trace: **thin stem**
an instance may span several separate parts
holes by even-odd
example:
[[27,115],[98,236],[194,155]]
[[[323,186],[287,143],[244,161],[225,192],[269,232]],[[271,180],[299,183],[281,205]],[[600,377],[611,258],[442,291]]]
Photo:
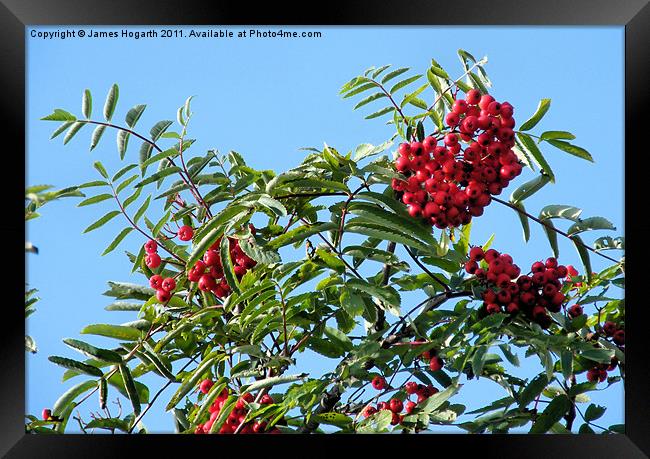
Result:
[[571,240],[575,243],[596,254],[615,263],[620,263],[620,261],[601,253],[589,246],[574,239],[567,233],[552,226],[548,224],[542,220],[534,216],[512,204],[507,201],[502,200],[493,196],[492,199],[516,211],[521,214],[526,216],[532,220],[561,235]]
[[[163,152],[163,150],[153,141],[130,129],[117,125],[110,123],[91,120],[84,120],[83,122],[90,124],[100,125],[113,128],[119,130],[127,132],[132,135],[142,140],[150,145],[159,152]],[[194,195],[190,181],[188,182],[189,176],[186,178],[183,173],[179,170],[179,175],[183,181],[190,189],[190,190],[199,203],[206,208],[206,212],[210,212],[205,202],[198,196]],[[171,157],[166,158],[172,166],[177,167],[175,163]],[[182,150],[182,144],[181,147]]]
[[[122,213],[131,225],[131,226],[142,234],[148,239],[155,239],[152,234],[151,237],[137,225],[126,212],[126,211],[116,193],[112,183],[110,185],[113,192],[113,195]],[[183,267],[185,265],[185,261],[177,255],[170,251],[163,245],[161,247],[180,262]]]
[[437,283],[443,287],[446,292],[450,292],[451,290],[449,286],[439,279],[419,261],[419,260],[408,246],[404,246],[409,255],[418,266]]
[[[170,386],[174,382],[178,382],[169,379],[165,385],[159,390],[149,402],[146,408],[142,412],[134,421],[131,427],[128,431],[130,435],[140,421],[153,405],[156,400],[166,388]],[[196,357],[192,357],[180,370],[179,373],[183,371],[192,363],[196,361]]]

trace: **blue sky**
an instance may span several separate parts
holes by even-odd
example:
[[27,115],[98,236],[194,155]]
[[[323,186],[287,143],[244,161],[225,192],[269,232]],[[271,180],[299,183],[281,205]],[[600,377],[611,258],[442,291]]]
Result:
[[[370,110],[351,111],[354,103],[337,96],[341,85],[370,66],[407,66],[422,74],[433,56],[453,77],[463,73],[455,51],[459,48],[490,59],[486,69],[494,84],[492,95],[513,104],[519,124],[534,112],[540,98],[552,98],[552,108],[534,131],[567,130],[577,135],[576,143],[593,153],[594,165],[551,148],[544,150],[558,180],[527,200],[526,205],[533,214],[548,203],[576,205],[584,210],[583,216],[605,215],[617,228],[617,234],[623,234],[623,119],[623,27],[471,27],[357,27],[284,27],[288,30],[323,32],[321,38],[278,39],[264,38],[161,38],[160,28],[158,38],[46,39],[27,37],[27,184],[51,184],[59,188],[97,179],[92,163],[99,159],[113,173],[121,167],[112,132],[106,132],[100,147],[88,153],[90,129],[84,129],[65,147],[60,138],[48,140],[56,125],[38,119],[59,107],[80,114],[81,94],[86,87],[94,94],[94,115],[99,118],[108,87],[117,82],[121,89],[115,119],[121,121],[130,107],[144,102],[148,107],[137,125],[144,133],[160,119],[175,119],[176,110],[189,95],[195,95],[190,135],[198,140],[191,149],[200,154],[210,148],[243,153],[251,167],[281,171],[297,165],[305,154],[297,149],[326,143],[345,153],[362,143],[380,144],[393,134],[382,121],[362,119]],[[61,393],[80,379],[59,383],[63,370],[46,361],[52,353],[77,358],[60,340],[65,337],[79,337],[79,330],[88,323],[120,323],[135,319],[135,314],[103,311],[111,299],[102,295],[108,279],[145,283],[143,276],[132,277],[123,249],[136,250],[143,241],[133,234],[118,250],[102,258],[101,252],[124,225],[118,217],[100,230],[82,236],[83,228],[108,211],[108,204],[77,208],[73,198],[46,205],[40,218],[28,224],[28,239],[41,249],[39,255],[27,254],[27,281],[39,291],[38,312],[28,320],[28,331],[37,341],[40,353],[27,356],[27,412],[33,414],[51,406]],[[551,255],[543,230],[532,223],[530,243],[524,243],[516,214],[494,203],[473,224],[473,239],[478,244],[497,232],[494,248],[508,251],[521,267]],[[609,408],[599,423],[606,426],[623,422],[623,392],[622,385],[594,394],[591,400]],[[493,383],[471,381],[460,397],[470,410],[504,395]],[[172,431],[172,418],[156,405],[143,420],[152,432]],[[573,246],[560,239],[560,262],[581,266]],[[303,365],[324,369],[327,363],[312,355]],[[126,159],[135,163],[139,146],[132,141]],[[154,393],[161,384],[154,378],[143,380]],[[525,364],[519,374],[529,377],[536,366]],[[533,177],[526,169],[513,186]],[[605,267],[599,258],[593,257],[594,269]],[[110,341],[87,337],[99,345],[110,345]],[[37,31],[55,31],[64,27],[48,27]],[[214,27],[236,32],[242,29],[232,27]],[[128,28],[132,31],[145,31],[151,28]],[[100,29],[121,31],[122,27]],[[172,388],[162,395],[168,399]]]

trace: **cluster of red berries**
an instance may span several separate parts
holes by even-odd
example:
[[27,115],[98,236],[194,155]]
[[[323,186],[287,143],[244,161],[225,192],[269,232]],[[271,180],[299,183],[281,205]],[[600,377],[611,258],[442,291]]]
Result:
[[[161,257],[158,255],[157,250],[158,247],[156,241],[150,239],[144,246],[145,250],[147,254],[145,258],[145,262],[148,268],[152,269],[156,269],[161,263]],[[179,228],[177,235],[181,241],[188,241],[192,239],[194,233],[192,228],[188,225],[184,225]]]
[[[231,434],[239,429],[239,433],[245,434],[264,433],[269,433],[276,434],[282,432],[276,427],[267,430],[267,422],[244,422],[247,415],[247,404],[254,401],[253,395],[249,393],[245,393],[239,398],[234,407],[221,427],[218,433],[223,434]],[[224,388],[209,408],[210,416],[209,420],[204,423],[197,425],[194,434],[205,434],[209,433],[229,395],[228,389]],[[214,384],[212,380],[207,379],[200,382],[199,389],[203,394],[207,394]],[[274,403],[273,399],[270,395],[266,394],[261,397],[259,404],[266,405]],[[242,428],[238,427],[243,423]]]
[[[556,258],[549,258],[544,262],[539,261],[532,264],[530,274],[520,276],[521,270],[513,261],[511,256],[507,254],[501,254],[493,248],[485,251],[480,247],[472,247],[469,256],[469,261],[465,263],[465,269],[467,273],[475,275],[487,288],[482,294],[485,312],[492,314],[505,311],[514,315],[520,311],[544,328],[550,326],[551,318],[546,311],[559,312],[566,299],[565,295],[561,292],[562,284],[561,280],[567,276],[567,267],[558,264]],[[582,314],[582,308],[576,304],[569,313],[576,316]],[[479,263],[483,259],[487,265],[486,269],[481,268]]]
[[[405,402],[397,398],[393,398],[387,402],[384,401],[378,402],[376,407],[371,405],[366,406],[361,414],[366,418],[382,410],[388,410],[392,412],[392,417],[391,424],[394,425],[401,423],[405,415],[401,413],[403,411],[407,414],[411,414],[417,405],[438,392],[438,389],[433,386],[420,384],[411,381],[406,383],[404,388],[409,397]],[[377,390],[384,390],[387,386],[385,379],[379,375],[372,379],[372,386]],[[417,403],[409,399],[411,395],[417,395]]]
[[[483,215],[483,210],[491,201],[491,195],[497,195],[516,177],[521,173],[522,167],[512,149],[514,145],[514,129],[513,106],[507,102],[499,103],[490,95],[481,95],[479,91],[472,89],[466,95],[466,99],[457,99],[444,120],[452,130],[441,139],[429,135],[421,142],[402,143],[398,148],[399,156],[395,161],[396,170],[408,177],[406,181],[393,179],[391,187],[401,194],[402,203],[406,204],[410,215],[440,229],[468,224],[472,217]],[[467,144],[463,150],[461,140]],[[440,139],[444,145],[437,145]]]
[[625,346],[625,333],[624,329],[620,327],[614,322],[610,321],[606,321],[603,326],[603,331],[607,337],[612,338],[612,341],[619,346]]
[[[221,237],[216,243],[209,247],[207,251],[203,254],[203,259],[196,262],[194,266],[188,270],[187,276],[189,281],[194,282],[198,282],[199,289],[205,292],[212,292],[219,298],[223,298],[229,294],[231,290],[224,275],[223,268],[219,252],[221,241]],[[238,279],[242,278],[248,270],[252,268],[256,265],[256,261],[245,254],[242,250],[237,239],[229,238],[230,244],[230,256],[233,263],[233,267],[234,273]],[[254,228],[250,227],[254,233]]]
[[604,382],[607,378],[608,371],[612,371],[616,368],[618,364],[618,360],[614,356],[611,360],[610,364],[600,364],[588,370],[586,377],[589,382]]

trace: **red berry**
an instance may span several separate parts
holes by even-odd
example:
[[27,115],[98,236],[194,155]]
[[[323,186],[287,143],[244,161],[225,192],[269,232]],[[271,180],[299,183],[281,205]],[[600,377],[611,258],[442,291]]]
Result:
[[157,290],[160,289],[162,284],[163,280],[162,276],[155,274],[149,279],[150,287]]
[[149,269],[154,269],[161,265],[161,257],[156,253],[149,253],[145,258],[145,263]]
[[376,413],[377,413],[378,410],[374,407],[370,405],[369,405],[365,407],[362,413],[365,418],[366,416],[366,418]]
[[200,278],[198,282],[198,286],[200,290],[205,291],[209,291],[215,288],[216,284],[214,280],[211,276],[205,274],[200,277]]
[[407,393],[407,394],[411,395],[417,392],[418,385],[416,382],[410,381],[405,384],[405,390]]
[[153,253],[157,252],[157,245],[156,241],[152,240],[150,240],[144,244],[145,251],[148,253]]
[[397,170],[401,172],[408,171],[411,167],[411,161],[407,158],[403,156],[400,156],[400,157],[396,159],[395,164]]
[[624,330],[620,329],[613,334],[613,339],[614,343],[620,346],[624,345],[625,343],[625,334]]
[[479,103],[481,99],[481,95],[479,91],[475,89],[472,89],[466,93],[466,100],[468,104],[475,105]]
[[203,394],[207,394],[210,389],[214,384],[213,380],[208,379],[206,379],[200,382],[199,389]]
[[605,332],[606,336],[610,337],[613,336],[616,331],[617,327],[615,323],[611,321],[606,321],[603,326],[603,331]]
[[444,364],[443,360],[439,357],[436,356],[432,358],[431,359],[429,363],[429,368],[433,371],[437,371],[443,368]]
[[469,252],[470,260],[476,261],[480,261],[485,257],[485,253],[481,247],[475,246],[477,247],[472,247]]
[[266,394],[262,396],[260,400],[260,404],[270,404],[274,403],[274,402],[273,398],[270,395]]
[[582,315],[583,313],[583,309],[581,305],[577,304],[572,306],[568,309],[568,314],[571,318],[575,318]]
[[405,411],[407,414],[411,414],[417,405],[413,402],[412,401],[408,401],[405,405]]
[[51,410],[49,409],[43,409],[42,414],[42,418],[43,420],[47,420],[51,418],[52,414]]
[[394,413],[400,413],[403,409],[403,402],[396,398],[392,398],[394,399],[391,399],[389,404],[390,410]]
[[162,282],[161,286],[162,290],[169,292],[173,291],[176,287],[176,283],[174,279],[172,278],[165,278]]
[[490,314],[494,314],[502,312],[501,308],[502,307],[495,303],[489,303],[486,308],[487,313]]
[[163,304],[167,303],[170,299],[171,298],[171,294],[167,291],[160,289],[156,291],[156,297],[158,301],[162,304]]
[[374,389],[379,390],[383,390],[386,386],[386,381],[383,377],[379,376],[377,376],[372,379],[371,383]]
[[188,241],[192,239],[194,232],[193,234],[193,229],[189,226],[188,225],[184,225],[179,228],[178,232],[178,236],[181,241]]
[[207,251],[206,251],[203,257],[203,262],[204,260],[205,265],[210,266],[220,264],[220,258],[219,253],[215,250],[209,250]]

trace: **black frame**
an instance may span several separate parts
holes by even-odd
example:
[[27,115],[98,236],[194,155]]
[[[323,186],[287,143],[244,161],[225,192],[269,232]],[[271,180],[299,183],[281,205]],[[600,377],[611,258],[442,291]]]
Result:
[[[527,0],[465,0],[459,3],[411,0],[402,7],[384,2],[357,1],[305,11],[305,2],[295,5],[265,3],[252,8],[243,2],[215,2],[159,0],[134,1],[122,0],[2,0],[0,7],[0,52],[4,133],[23,133],[25,129],[25,26],[30,25],[90,24],[104,25],[181,24],[236,24],[319,25],[394,24],[419,25],[625,25],[625,147],[636,167],[626,169],[626,204],[636,215],[643,210],[634,204],[641,203],[648,193],[643,189],[645,170],[635,164],[647,156],[643,135],[647,130],[648,83],[650,79],[650,61],[645,53],[650,42],[650,7],[647,0],[627,0],[623,3],[604,0],[543,1]],[[12,326],[3,326],[0,350],[1,369],[5,376],[0,381],[0,452],[8,457],[105,457],[135,453],[150,454],[160,443],[181,445],[185,452],[218,446],[219,450],[203,450],[207,453],[223,454],[224,445],[235,454],[250,451],[250,446],[258,446],[263,454],[293,451],[282,447],[318,446],[320,452],[341,453],[339,441],[351,442],[348,447],[361,446],[353,454],[377,454],[372,450],[385,446],[409,447],[390,435],[340,436],[291,436],[288,444],[285,436],[260,436],[246,442],[245,448],[233,437],[158,435],[119,437],[121,441],[106,435],[70,435],[58,436],[26,435],[24,429],[24,393],[25,359],[22,309],[16,306],[23,301],[22,280],[15,279],[4,317]],[[423,454],[444,452],[465,458],[471,449],[482,457],[525,457],[620,458],[647,457],[650,453],[650,399],[647,394],[650,371],[643,349],[642,308],[648,307],[641,301],[628,301],[627,322],[627,384],[625,396],[626,435],[480,435],[444,434],[408,437]],[[25,231],[19,206],[25,183],[19,178],[7,201],[15,204],[15,219],[0,226],[0,233],[13,241],[5,246],[15,259],[24,258],[22,247]],[[627,241],[632,261],[632,295],[637,296],[642,246],[634,233],[649,226],[641,222],[629,227],[626,211]],[[25,151],[24,135],[7,135],[18,145],[13,151]],[[576,93],[576,107],[584,95]],[[4,160],[10,156],[7,148]]]

